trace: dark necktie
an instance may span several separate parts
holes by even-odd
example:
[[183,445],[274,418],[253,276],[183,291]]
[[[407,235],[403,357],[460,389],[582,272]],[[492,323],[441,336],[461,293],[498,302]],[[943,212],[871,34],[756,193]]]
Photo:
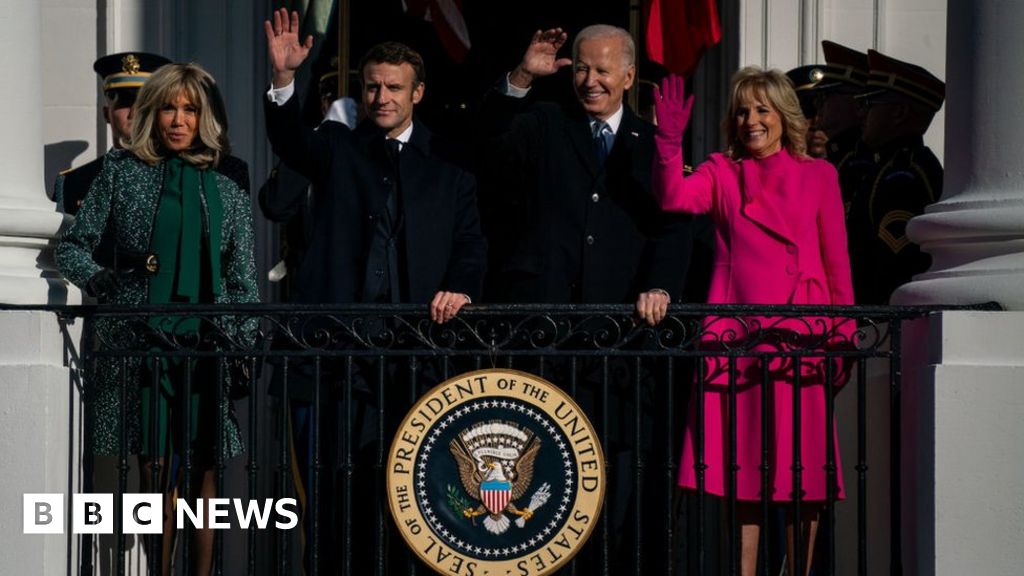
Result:
[[400,140],[388,138],[385,142],[388,157],[392,167],[396,175],[398,174],[399,159],[401,147]]
[[611,140],[613,136],[610,128],[606,122],[597,119],[592,126],[592,133],[597,153],[598,166],[603,166],[612,146]]
[[394,218],[398,216],[398,208],[400,205],[401,183],[400,178],[400,156],[401,144],[399,140],[388,138],[385,142],[387,155],[390,163],[391,175],[393,179],[393,183],[392,188],[388,196],[387,207],[391,217]]

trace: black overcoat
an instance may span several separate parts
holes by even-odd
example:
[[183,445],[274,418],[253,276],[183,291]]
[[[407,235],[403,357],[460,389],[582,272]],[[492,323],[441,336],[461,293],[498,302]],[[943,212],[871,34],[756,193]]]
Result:
[[[361,301],[364,275],[378,216],[382,213],[391,185],[383,131],[366,121],[353,130],[338,122],[324,122],[316,131],[302,125],[295,96],[281,106],[267,101],[265,107],[268,135],[274,151],[284,162],[310,179],[316,189],[308,250],[298,268],[293,303],[352,303]],[[486,243],[480,231],[474,177],[437,156],[433,136],[424,125],[415,120],[410,142],[403,148],[400,172],[404,234],[403,280],[407,285],[409,303],[428,303],[439,289],[463,293],[478,300],[486,265]]]
[[485,98],[481,112],[486,143],[479,160],[482,171],[493,181],[501,175],[522,176],[516,190],[503,189],[499,196],[485,199],[489,208],[517,221],[514,226],[504,226],[500,241],[506,253],[496,271],[495,298],[503,301],[555,303],[632,303],[640,292],[656,288],[667,290],[675,302],[680,302],[692,244],[689,216],[663,214],[651,192],[650,179],[654,128],[627,107],[604,167],[599,165],[588,119],[576,103],[569,107],[506,96],[493,89]]

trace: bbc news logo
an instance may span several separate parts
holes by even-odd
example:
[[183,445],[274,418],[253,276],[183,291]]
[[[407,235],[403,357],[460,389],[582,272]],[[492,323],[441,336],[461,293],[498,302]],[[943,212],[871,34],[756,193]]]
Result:
[[[194,528],[227,529],[237,527],[243,529],[267,529],[273,520],[273,528],[284,530],[295,528],[298,524],[297,503],[293,498],[253,500],[226,498],[197,499],[194,506],[184,499],[178,498],[175,504],[175,525],[178,530],[190,525]],[[72,495],[72,532],[80,534],[113,534],[115,526],[114,494],[77,493]],[[164,497],[160,493],[127,493],[122,495],[121,528],[123,534],[158,534],[162,532],[162,525]],[[64,516],[64,493],[24,494],[23,517],[23,533],[28,534],[63,534],[66,523]],[[233,513],[235,523],[230,522]]]

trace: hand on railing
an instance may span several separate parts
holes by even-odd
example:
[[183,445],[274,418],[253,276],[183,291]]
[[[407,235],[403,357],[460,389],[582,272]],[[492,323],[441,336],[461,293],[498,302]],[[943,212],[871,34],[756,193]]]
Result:
[[661,322],[666,317],[671,298],[666,290],[659,288],[655,288],[639,294],[636,304],[636,310],[639,317],[652,327]]

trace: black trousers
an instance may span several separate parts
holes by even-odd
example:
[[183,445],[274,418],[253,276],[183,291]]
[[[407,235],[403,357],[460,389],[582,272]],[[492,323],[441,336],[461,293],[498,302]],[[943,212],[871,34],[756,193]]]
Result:
[[[388,450],[399,424],[418,396],[462,368],[446,364],[438,358],[382,357],[321,359],[318,376],[313,363],[299,362],[290,366],[288,404],[292,475],[296,493],[302,497],[303,567],[309,575],[315,562],[318,574],[373,574],[378,568],[385,574],[407,574],[416,560],[395,527],[387,507],[385,466]],[[318,420],[311,392],[318,380],[320,391]],[[271,387],[273,393],[280,394],[284,388],[280,381]],[[293,388],[299,397],[291,397]]]
[[[575,574],[604,574],[621,575],[667,573],[670,563],[679,569],[680,530],[685,531],[676,479],[690,373],[687,366],[676,360],[670,381],[665,359],[646,358],[592,357],[546,358],[535,367],[525,366],[521,369],[536,373],[569,392],[593,425],[601,442],[607,465],[607,487],[601,520],[587,543],[575,558]],[[560,574],[573,573],[568,566]]]

